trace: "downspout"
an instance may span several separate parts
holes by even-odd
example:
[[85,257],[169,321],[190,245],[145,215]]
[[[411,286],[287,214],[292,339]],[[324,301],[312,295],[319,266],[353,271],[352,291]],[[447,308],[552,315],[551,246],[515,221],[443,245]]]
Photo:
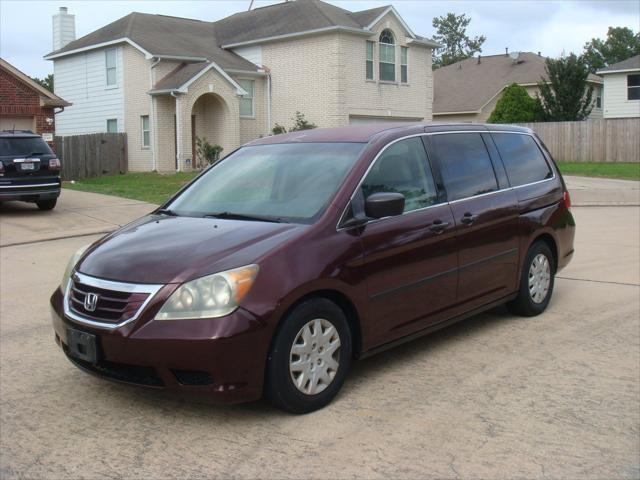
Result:
[[267,130],[266,135],[268,136],[272,134],[272,81],[271,72],[268,67],[263,66],[263,67],[267,74]]
[[[150,130],[151,134],[152,156],[152,171],[157,171],[157,152],[156,137],[155,133],[156,129],[155,121],[156,115],[156,102],[154,97],[152,96],[151,100],[152,104],[151,107]],[[155,76],[154,69],[161,61],[161,57],[156,57],[156,60],[151,64],[150,69],[150,77],[151,89],[155,83]]]

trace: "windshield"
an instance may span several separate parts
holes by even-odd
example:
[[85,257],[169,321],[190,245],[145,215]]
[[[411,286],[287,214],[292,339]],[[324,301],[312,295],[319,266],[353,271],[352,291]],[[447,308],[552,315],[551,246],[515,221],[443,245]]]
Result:
[[51,150],[41,137],[0,137],[0,156],[40,155],[47,154],[47,155],[52,154]]
[[252,217],[257,220],[287,221],[309,223],[320,213],[335,193],[338,187],[364,147],[363,143],[301,143],[297,144],[279,144],[244,147],[211,168],[166,208],[173,214],[204,216],[209,215],[229,218]]

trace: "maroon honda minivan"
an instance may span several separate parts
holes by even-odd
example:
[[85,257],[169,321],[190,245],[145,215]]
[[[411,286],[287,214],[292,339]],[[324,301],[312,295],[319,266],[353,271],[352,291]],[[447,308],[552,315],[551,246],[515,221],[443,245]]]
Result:
[[560,173],[542,142],[529,129],[492,125],[442,125],[422,124],[357,126],[299,132],[260,139],[243,146],[201,174],[158,209],[74,254],[51,301],[55,339],[74,365],[105,378],[160,389],[199,394],[228,402],[253,400],[265,395],[276,405],[291,412],[306,413],[326,405],[339,391],[354,359],[361,358],[504,303],[517,315],[532,316],[543,312],[551,299],[555,275],[572,257],[575,224],[570,209],[570,199]]

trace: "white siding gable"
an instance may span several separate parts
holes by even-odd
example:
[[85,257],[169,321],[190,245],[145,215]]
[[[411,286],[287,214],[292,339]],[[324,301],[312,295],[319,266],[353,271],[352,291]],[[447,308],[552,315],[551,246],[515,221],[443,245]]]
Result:
[[240,47],[232,50],[233,52],[251,62],[260,67],[262,67],[262,45],[254,45],[252,46]]
[[55,93],[73,104],[61,113],[56,115],[56,134],[64,136],[102,132],[107,132],[107,119],[118,119],[118,131],[124,132],[124,99],[123,76],[123,47],[117,46],[116,75],[117,80],[115,87],[106,85],[106,68],[105,49],[94,50],[54,60]]
[[604,92],[603,96],[604,118],[611,118],[640,117],[640,100],[628,100],[627,93],[627,75],[631,73],[640,73],[640,71],[635,72],[621,73],[603,74],[604,82]]

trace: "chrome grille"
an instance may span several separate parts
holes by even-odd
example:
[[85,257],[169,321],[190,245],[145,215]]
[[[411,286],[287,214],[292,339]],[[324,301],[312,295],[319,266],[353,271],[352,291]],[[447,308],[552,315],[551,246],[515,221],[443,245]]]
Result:
[[[150,294],[144,293],[132,293],[101,289],[72,280],[69,294],[70,308],[75,312],[88,318],[109,323],[119,323],[127,320],[134,316]],[[91,311],[87,310],[84,305],[88,293],[93,293],[97,295],[97,300],[95,310]]]
[[[135,284],[117,282],[100,279],[76,272],[72,276],[65,292],[65,313],[73,319],[81,323],[110,328],[115,328],[136,319],[144,307],[163,285]],[[86,303],[87,295],[95,294],[93,305]]]

